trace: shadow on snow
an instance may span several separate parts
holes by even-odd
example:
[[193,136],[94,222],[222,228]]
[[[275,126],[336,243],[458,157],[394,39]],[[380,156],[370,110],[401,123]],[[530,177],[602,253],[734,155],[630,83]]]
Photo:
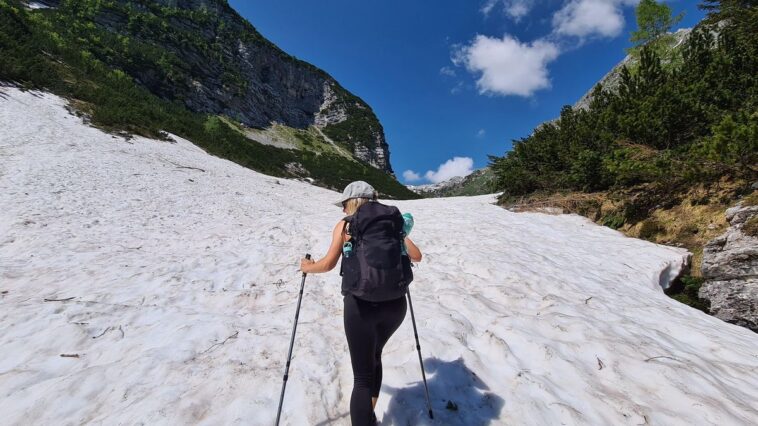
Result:
[[444,361],[437,358],[428,358],[424,362],[429,390],[430,399],[435,420],[429,420],[423,381],[419,370],[419,381],[406,387],[396,388],[385,385],[381,389],[390,395],[389,406],[384,414],[379,416],[381,425],[429,425],[434,424],[475,426],[489,424],[499,416],[505,402],[502,398],[490,392],[488,386],[472,371],[466,367],[462,358],[452,361]]

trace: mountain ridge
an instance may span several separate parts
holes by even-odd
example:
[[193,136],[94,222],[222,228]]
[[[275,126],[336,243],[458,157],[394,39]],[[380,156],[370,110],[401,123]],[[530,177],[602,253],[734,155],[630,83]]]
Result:
[[138,63],[131,54],[118,54],[118,50],[109,46],[96,46],[92,49],[96,58],[111,66],[122,70],[159,97],[173,101],[178,100],[193,112],[225,115],[249,127],[262,128],[278,123],[300,129],[315,125],[352,149],[354,157],[392,174],[388,148],[381,125],[368,104],[346,90],[326,72],[311,64],[293,57],[265,38],[224,0],[160,0],[144,3],[127,0],[96,2],[81,1],[75,6],[60,0],[46,0],[45,4],[51,8],[72,7],[71,12],[115,34],[117,42],[128,39],[145,45],[160,57],[155,61],[148,55]]

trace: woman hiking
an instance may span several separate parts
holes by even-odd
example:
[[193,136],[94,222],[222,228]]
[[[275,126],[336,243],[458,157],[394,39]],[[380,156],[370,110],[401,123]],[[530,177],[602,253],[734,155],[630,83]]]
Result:
[[403,321],[406,313],[405,287],[411,281],[410,261],[419,262],[423,256],[417,246],[403,232],[402,217],[396,207],[386,206],[376,201],[376,192],[372,186],[362,181],[356,181],[346,186],[338,204],[347,216],[337,223],[332,234],[332,241],[326,255],[317,261],[302,258],[300,270],[305,273],[323,273],[333,269],[342,256],[341,276],[343,275],[342,293],[344,297],[344,324],[354,378],[354,385],[351,396],[350,409],[352,426],[374,425],[377,421],[374,411],[381,385],[382,375],[381,354],[384,346]]

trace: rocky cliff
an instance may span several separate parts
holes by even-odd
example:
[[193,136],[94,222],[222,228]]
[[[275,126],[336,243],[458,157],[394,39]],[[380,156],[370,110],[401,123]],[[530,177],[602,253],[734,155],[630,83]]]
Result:
[[[392,174],[388,148],[381,125],[371,109],[366,103],[343,88],[327,73],[284,52],[267,40],[223,0],[159,0],[148,2],[123,0],[69,2],[57,0],[48,0],[43,3],[64,13],[76,15],[76,22],[93,30],[104,29],[117,37],[100,46],[92,45],[92,51],[98,60],[123,71],[161,98],[179,102],[192,111],[227,116],[251,128],[264,128],[276,123],[300,129],[316,126],[335,143],[342,145],[359,160]],[[119,48],[122,43],[140,47],[132,50]]]
[[758,238],[755,234],[755,223],[758,219],[758,205],[748,205],[742,204],[727,210],[726,217],[731,226],[725,233],[709,242],[705,247],[701,269],[705,282],[700,289],[698,296],[711,302],[711,314],[725,321],[746,327],[758,332]]

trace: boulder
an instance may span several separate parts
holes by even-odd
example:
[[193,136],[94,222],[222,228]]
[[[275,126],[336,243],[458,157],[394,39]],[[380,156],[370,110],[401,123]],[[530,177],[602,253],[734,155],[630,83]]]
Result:
[[708,242],[704,248],[703,258],[701,268],[702,275],[705,280],[699,291],[699,297],[711,302],[711,314],[725,321],[746,327],[758,333],[758,238],[745,235],[742,231],[745,222],[758,213],[758,206],[738,206],[726,210],[726,217],[731,225],[724,234]]
[[700,288],[699,297],[710,300],[711,306],[711,314],[722,320],[751,329],[758,333],[758,278],[748,278],[720,281],[708,281]]

